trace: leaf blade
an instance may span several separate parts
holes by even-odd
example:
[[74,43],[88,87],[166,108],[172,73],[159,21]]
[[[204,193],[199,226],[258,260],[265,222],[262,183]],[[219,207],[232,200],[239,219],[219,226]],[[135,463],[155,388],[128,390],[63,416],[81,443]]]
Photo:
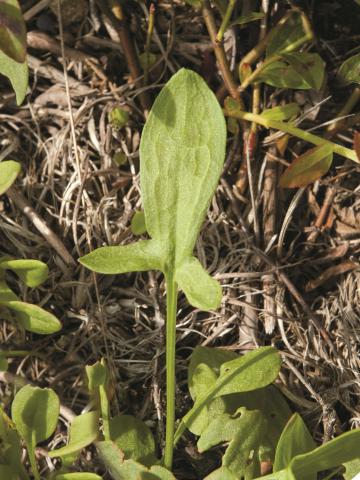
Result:
[[309,150],[294,160],[291,164],[282,174],[279,181],[279,185],[284,188],[290,188],[305,187],[310,183],[318,179],[328,171],[331,165],[333,157],[333,153],[331,147],[326,144],[315,147]]

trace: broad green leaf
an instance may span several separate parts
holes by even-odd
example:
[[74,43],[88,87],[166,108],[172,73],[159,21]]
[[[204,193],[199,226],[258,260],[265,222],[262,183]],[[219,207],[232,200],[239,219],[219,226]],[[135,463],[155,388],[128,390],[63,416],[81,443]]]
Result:
[[[277,446],[273,471],[276,472],[287,468],[293,458],[297,455],[312,451],[316,446],[307,428],[299,414],[295,413],[290,419],[281,435]],[[309,475],[309,480],[316,480],[316,474]]]
[[279,61],[274,61],[265,66],[257,78],[256,82],[257,81],[263,82],[274,87],[282,88],[301,89],[307,89],[311,88],[305,80],[295,71],[293,67],[286,62],[278,60]]
[[19,4],[17,0],[3,0],[0,4],[0,16],[1,20],[0,29],[0,50],[13,60],[20,63],[24,62],[26,57],[26,32],[25,23],[23,19]]
[[52,389],[43,389],[29,385],[24,386],[26,387],[21,388],[14,398],[12,405],[12,418],[16,426],[17,430],[25,442],[28,450],[31,465],[34,471],[35,478],[40,478],[36,471],[35,448],[38,443],[47,439],[54,433],[58,420],[60,408],[60,403],[58,397]]
[[275,452],[278,441],[283,430],[292,413],[285,399],[275,386],[269,384],[269,386],[249,392],[238,393],[221,397],[225,405],[225,412],[233,415],[240,407],[245,407],[249,410],[256,410],[261,411],[267,423],[267,428],[263,430],[259,445],[260,461],[269,461],[273,462],[275,456]]
[[269,57],[273,55],[281,52],[290,46],[290,45],[299,40],[305,35],[303,28],[301,16],[298,12],[294,12],[280,28],[275,31],[271,37],[266,50],[266,56]]
[[[19,299],[15,293],[9,288],[5,281],[1,280],[0,281],[0,305],[3,305],[10,301],[15,301],[19,300]],[[0,276],[1,274],[1,268],[0,270]]]
[[194,401],[208,390],[211,386],[215,384],[220,372],[220,368],[223,363],[238,358],[238,355],[231,351],[215,348],[197,346],[193,351],[190,358],[190,362],[188,370],[188,386],[191,396]]
[[190,257],[185,259],[176,270],[175,280],[179,286],[184,292],[190,304],[198,308],[205,310],[210,310],[218,308],[221,302],[222,292],[219,282],[210,276],[195,257]]
[[318,54],[304,53],[290,53],[288,54],[282,54],[282,60],[273,61],[266,65],[257,78],[257,81],[261,81],[275,87],[298,89],[312,89],[310,88],[320,89],[324,76],[324,62]]
[[345,468],[345,472],[343,475],[345,480],[358,480],[354,477],[360,473],[360,457],[350,461],[343,464]]
[[319,90],[321,87],[323,82],[325,69],[325,63],[319,55],[315,53],[308,53],[304,52],[300,53],[294,52],[292,53],[282,54],[281,56],[308,85],[310,89],[311,88]]
[[14,399],[12,405],[12,418],[18,431],[24,440],[29,444],[34,446],[50,437],[54,433],[58,420],[60,405],[58,397],[54,391],[47,388],[44,389],[27,385],[19,390]]
[[110,420],[110,431],[111,439],[119,448],[123,452],[126,459],[132,459],[148,466],[154,464],[156,460],[155,455],[155,443],[153,435],[149,428],[145,423],[133,416],[129,415],[118,415]]
[[276,379],[280,370],[281,364],[281,357],[278,351],[272,347],[261,347],[242,356],[236,359],[223,363],[220,368],[220,374],[213,388],[215,397],[234,393],[251,391],[268,385]]
[[337,75],[342,84],[347,85],[353,83],[360,84],[360,53],[355,54],[357,55],[352,56],[342,63],[340,67]]
[[94,392],[98,387],[106,385],[107,377],[107,371],[105,366],[101,362],[97,362],[93,365],[88,365],[85,367],[86,373],[88,380],[88,388],[90,392]]
[[332,163],[333,153],[331,146],[325,144],[312,148],[294,160],[291,164],[284,172],[280,178],[279,185],[284,188],[290,188],[303,187],[317,180],[328,171]]
[[62,327],[60,321],[52,314],[38,306],[24,302],[15,300],[2,302],[3,305],[15,312],[17,322],[26,330],[38,334],[50,334],[58,332]]
[[90,269],[99,273],[110,274],[115,274],[138,271],[144,271],[156,269],[160,269],[161,259],[161,250],[160,245],[153,241],[145,240],[144,240],[124,246],[119,246],[103,247],[99,248],[79,259],[80,263]]
[[160,466],[154,466],[149,469],[143,465],[133,460],[124,460],[124,456],[121,450],[117,447],[115,443],[110,441],[103,441],[96,444],[99,455],[113,479],[118,480],[142,479],[147,480],[175,480],[175,477],[166,469]]
[[297,116],[300,111],[298,104],[294,103],[290,103],[288,104],[274,107],[270,109],[266,109],[262,111],[261,116],[268,119],[280,121],[285,121]]
[[[21,169],[20,164],[15,161],[9,160],[0,162],[0,195],[6,192],[7,189],[13,184],[19,173]],[[0,71],[1,73],[1,66]]]
[[220,467],[222,468],[217,469],[207,476],[206,476],[204,480],[238,480],[238,476],[234,475],[229,469],[225,467]]
[[256,410],[250,411],[242,406],[234,415],[224,414],[217,417],[203,432],[197,444],[199,452],[203,452],[223,442],[230,442],[223,456],[223,465],[236,475],[247,477],[250,469],[252,476],[260,474],[259,448],[262,435],[267,426],[266,421],[262,412]]
[[[174,276],[181,284],[190,303],[205,310],[219,306],[220,301],[219,288],[209,280],[205,272],[200,273],[202,266],[191,259],[196,240],[221,173],[225,156],[226,128],[224,117],[217,99],[200,76],[190,70],[182,69],[170,79],[157,97],[143,130],[140,147],[140,180],[146,227],[151,239],[122,247],[105,247],[84,257],[79,261],[89,268],[100,273],[121,273],[154,269],[160,270],[166,275]],[[188,285],[184,284],[184,271],[185,265],[192,269],[201,283]],[[209,301],[208,287],[215,296],[213,301]]]
[[70,426],[69,433],[69,443],[65,446],[61,448],[48,452],[48,456],[51,458],[58,457],[62,457],[78,453],[97,439],[99,435],[99,412],[93,411],[75,417]]
[[262,347],[236,359],[223,363],[220,368],[220,374],[215,383],[197,399],[192,409],[183,418],[179,426],[175,436],[175,442],[177,442],[187,427],[191,430],[191,426],[202,411],[212,400],[223,395],[227,395],[240,392],[252,391],[270,384],[275,380],[279,372],[281,363],[281,358],[278,352],[272,347]]
[[4,75],[9,79],[14,90],[15,91],[17,104],[20,105],[25,97],[28,85],[28,67],[26,59],[23,63],[19,63],[9,57],[4,53],[0,50],[0,74]]
[[312,474],[318,472],[333,468],[360,457],[360,428],[344,433],[338,437],[333,439],[310,452],[298,455],[291,461],[290,468],[296,480],[306,480],[310,479]]
[[229,27],[236,25],[241,25],[245,24],[262,19],[263,17],[264,19],[265,14],[261,12],[252,12],[247,15],[240,16],[235,19],[235,20],[230,22]]
[[96,474],[88,472],[76,472],[74,473],[68,473],[60,474],[56,475],[55,480],[102,480],[102,477]]
[[131,221],[131,230],[134,235],[141,235],[145,233],[146,233],[146,231],[145,216],[143,211],[136,211]]
[[10,259],[6,261],[0,261],[0,269],[6,269],[11,270],[16,273],[19,277],[27,286],[31,287],[35,287],[40,285],[47,279],[48,275],[48,268],[46,264],[42,262],[37,260],[15,259]]
[[118,107],[114,107],[109,113],[108,118],[109,116],[109,121],[113,127],[113,128],[120,129],[122,128],[128,123],[129,119],[129,115],[128,111],[125,110]]

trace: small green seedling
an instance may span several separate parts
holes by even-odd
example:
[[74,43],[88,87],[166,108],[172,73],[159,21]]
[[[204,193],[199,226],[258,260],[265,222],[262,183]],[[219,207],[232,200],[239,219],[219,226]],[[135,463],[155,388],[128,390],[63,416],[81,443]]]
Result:
[[21,104],[25,96],[28,84],[28,67],[26,57],[26,28],[19,4],[17,0],[2,0],[0,4],[0,16],[1,20],[0,31],[0,73],[9,79],[16,94],[17,105]]
[[221,301],[221,289],[219,283],[210,277],[199,262],[192,254],[197,237],[222,171],[225,153],[226,127],[221,109],[214,95],[203,80],[194,72],[183,69],[172,77],[157,97],[143,131],[140,148],[140,180],[146,228],[151,238],[124,246],[100,248],[80,259],[82,264],[94,271],[107,274],[124,273],[134,271],[159,270],[164,273],[167,287],[167,427],[164,465],[170,469],[172,464],[174,426],[176,315],[178,286],[184,291],[191,305],[206,310],[217,308]]
[[48,277],[48,266],[42,262],[37,260],[15,259],[5,256],[0,257],[0,308],[3,314],[11,321],[15,321],[19,327],[34,333],[43,334],[50,334],[59,331],[62,327],[60,321],[52,314],[40,307],[23,301],[11,290],[6,281],[6,271],[9,270],[14,272],[27,286],[32,288],[41,285]]

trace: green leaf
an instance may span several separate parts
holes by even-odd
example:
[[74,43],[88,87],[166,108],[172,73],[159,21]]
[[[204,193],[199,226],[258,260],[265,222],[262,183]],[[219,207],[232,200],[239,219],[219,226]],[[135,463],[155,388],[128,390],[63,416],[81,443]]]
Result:
[[345,480],[355,480],[356,474],[357,476],[360,472],[360,457],[345,463],[344,462],[345,472],[343,475]]
[[266,57],[269,57],[273,55],[281,52],[292,44],[296,42],[302,38],[305,34],[303,28],[301,16],[302,15],[295,11],[279,29],[275,29],[273,34],[272,34],[266,50]]
[[226,450],[222,460],[223,466],[227,467],[230,471],[239,476],[248,476],[249,470],[255,475],[260,473],[260,464],[258,452],[262,435],[267,426],[266,421],[262,412],[256,410],[250,411],[242,407],[234,415],[226,414],[221,415],[211,422],[209,426],[203,432],[197,444],[199,452],[203,452],[223,442],[230,442]]
[[155,442],[152,433],[145,423],[138,419],[130,415],[118,415],[110,420],[110,432],[111,438],[124,454],[126,459],[132,459],[140,462],[148,466],[152,465],[156,461],[155,454]]
[[93,365],[88,365],[85,367],[86,373],[88,380],[88,388],[90,392],[94,392],[98,387],[106,385],[107,377],[107,371],[105,366],[101,362],[97,362]]
[[319,55],[315,53],[302,53],[295,52],[291,53],[283,54],[281,56],[307,84],[311,88],[319,90],[323,83],[325,68],[325,63]]
[[261,347],[242,356],[236,359],[223,363],[220,368],[220,374],[214,386],[214,397],[216,397],[233,393],[251,391],[268,385],[276,379],[280,370],[281,364],[281,357],[278,351],[272,347]]
[[301,455],[297,455],[291,462],[290,467],[296,480],[308,480],[313,473],[328,470],[360,457],[360,429],[356,429],[345,433],[334,439],[307,453]]
[[83,449],[95,441],[99,435],[99,412],[93,411],[75,417],[71,423],[69,431],[69,443],[65,446],[61,448],[48,452],[48,456],[51,458],[58,457],[62,457],[79,453]]
[[[170,79],[157,97],[143,130],[140,146],[140,179],[146,227],[152,240],[140,242],[122,247],[105,247],[82,258],[80,262],[92,270],[102,273],[121,273],[156,269],[175,277],[181,284],[190,303],[200,308],[207,309],[219,304],[219,286],[209,280],[192,256],[196,240],[222,171],[225,154],[226,138],[226,126],[223,114],[217,99],[200,76],[190,70],[182,69]],[[204,286],[184,285],[184,271],[186,267],[192,268],[198,279],[205,282]],[[213,301],[209,301],[209,295],[205,292],[208,287],[215,296]]]
[[203,310],[210,310],[218,308],[220,306],[222,297],[222,291],[219,282],[210,276],[195,257],[190,257],[185,259],[176,270],[175,279],[179,286],[184,292],[190,304]]
[[26,57],[26,29],[19,4],[17,0],[3,0],[0,4],[0,16],[1,20],[0,29],[0,50],[13,60],[20,63],[24,62]]
[[[14,479],[29,480],[29,478],[22,463],[22,449],[20,436],[11,423],[7,416],[6,417],[0,406],[0,462],[2,466],[10,468],[14,475]],[[5,479],[9,478],[12,479],[13,477],[4,477],[0,476],[0,477]]]
[[122,128],[128,123],[129,119],[129,115],[128,111],[125,110],[118,107],[114,107],[109,113],[109,121],[113,127],[113,128],[120,129]]
[[297,103],[290,103],[288,104],[274,107],[270,109],[266,109],[262,111],[261,116],[268,119],[280,121],[285,121],[295,117],[300,113],[300,109]]
[[320,89],[324,76],[324,62],[318,54],[304,53],[282,54],[282,60],[274,61],[265,66],[257,78],[257,81],[262,81],[272,86],[281,88],[304,89],[312,89],[310,88]]
[[147,233],[145,221],[145,216],[143,211],[136,211],[131,221],[131,230],[134,235],[141,235]]
[[157,480],[175,480],[175,477],[166,469],[160,466],[154,466],[149,469],[134,460],[124,460],[124,455],[114,442],[108,441],[103,441],[96,444],[100,457],[114,480],[128,480],[132,479]]
[[331,166],[333,158],[333,152],[331,146],[324,144],[309,150],[294,160],[291,164],[284,172],[280,178],[279,185],[284,188],[291,188],[304,187],[317,180],[327,172]]
[[180,424],[175,436],[175,443],[179,439],[186,428],[191,429],[192,424],[212,400],[223,395],[228,395],[234,393],[252,391],[270,384],[275,380],[279,372],[281,363],[281,358],[277,350],[271,347],[262,347],[236,359],[223,363],[220,368],[220,374],[215,383],[211,385],[207,391],[198,397],[193,407],[185,416]]
[[99,273],[110,274],[116,274],[130,272],[151,270],[155,269],[160,270],[161,247],[155,241],[143,240],[124,246],[119,246],[103,247],[99,248],[79,259],[80,263],[90,269]]
[[28,65],[26,60],[22,63],[18,63],[9,57],[4,53],[0,51],[0,74],[4,75],[9,79],[14,90],[15,91],[17,104],[20,105],[25,97],[28,85]]
[[27,385],[19,390],[14,399],[12,405],[12,418],[18,431],[24,440],[29,444],[34,446],[39,443],[47,439],[54,433],[58,420],[60,405],[58,397],[52,389],[35,387]]
[[16,426],[17,430],[26,443],[32,468],[36,479],[41,479],[37,473],[35,455],[35,448],[38,443],[47,439],[54,433],[58,419],[60,407],[59,399],[53,390],[47,388],[43,389],[29,385],[24,386],[26,387],[21,388],[14,398],[12,405],[12,418]]
[[307,89],[311,88],[303,78],[298,75],[294,68],[284,61],[274,61],[265,66],[257,78],[257,81],[263,82],[274,87],[282,88],[301,89]]
[[[6,302],[19,300],[19,299],[16,294],[12,292],[12,291],[8,286],[5,281],[1,280],[0,281],[0,306],[2,303],[2,305],[6,304]],[[1,273],[1,268],[0,270],[0,275]]]
[[60,321],[52,314],[43,309],[39,306],[16,300],[11,300],[13,301],[2,302],[2,304],[16,313],[16,319],[18,322],[24,329],[37,334],[50,334],[58,332],[62,327]]
[[68,473],[60,474],[56,475],[55,480],[102,480],[102,477],[96,474],[87,472],[76,472],[74,473]]
[[352,56],[342,63],[339,69],[337,76],[341,83],[345,85],[349,84],[354,83],[360,84],[360,53]]
[[[297,455],[312,451],[316,446],[307,428],[299,414],[295,413],[290,419],[281,435],[277,447],[273,471],[276,472],[287,468],[293,458]],[[316,475],[312,475],[308,480],[316,480]]]
[[[9,160],[0,162],[0,195],[6,192],[6,191],[14,182],[20,172],[21,168],[20,164],[15,161]],[[0,69],[1,72],[1,66]]]
[[262,19],[263,17],[264,19],[265,14],[261,12],[252,12],[247,15],[240,16],[236,18],[236,19],[229,24],[229,27],[236,25],[241,25],[245,24]]
[[229,469],[225,467],[222,467],[214,471],[207,476],[206,476],[204,480],[238,480],[238,476],[234,475]]
[[42,284],[48,277],[48,268],[46,264],[42,262],[37,260],[15,259],[9,259],[4,261],[0,261],[0,269],[6,269],[11,270],[16,273],[19,277],[27,286],[32,287],[36,287]]
[[211,386],[215,384],[220,372],[221,365],[226,362],[238,358],[238,355],[234,352],[217,348],[212,348],[200,346],[197,346],[193,351],[190,358],[190,362],[188,370],[188,385],[191,396],[194,401],[208,390]]

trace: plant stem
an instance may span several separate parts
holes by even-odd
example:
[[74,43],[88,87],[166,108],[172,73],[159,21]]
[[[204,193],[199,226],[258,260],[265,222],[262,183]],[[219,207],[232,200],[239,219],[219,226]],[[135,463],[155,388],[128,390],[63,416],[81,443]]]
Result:
[[228,116],[251,122],[255,122],[269,129],[272,128],[284,132],[302,139],[303,140],[318,146],[326,144],[332,148],[333,152],[357,163],[360,163],[355,151],[347,148],[335,143],[300,129],[288,123],[269,119],[256,114],[240,111],[242,110],[232,110],[224,112]]
[[109,409],[107,396],[106,391],[104,386],[100,386],[99,388],[100,400],[100,406],[101,414],[103,425],[103,431],[104,437],[106,441],[110,441],[111,439],[109,423]]
[[217,42],[222,42],[224,34],[228,27],[232,13],[236,3],[236,0],[229,0],[229,1],[225,14],[218,32],[216,38]]
[[167,288],[167,304],[166,327],[166,434],[164,460],[164,466],[171,471],[173,458],[175,419],[175,401],[176,379],[175,373],[176,351],[176,322],[177,300],[177,286],[174,279],[173,273],[168,273],[165,277]]
[[217,41],[217,30],[213,13],[212,9],[208,0],[203,0],[202,5],[202,13],[212,44],[219,68],[221,72],[225,86],[230,95],[235,99],[243,106],[243,102],[240,93],[238,89],[238,86],[233,77],[226,55],[223,45]]

